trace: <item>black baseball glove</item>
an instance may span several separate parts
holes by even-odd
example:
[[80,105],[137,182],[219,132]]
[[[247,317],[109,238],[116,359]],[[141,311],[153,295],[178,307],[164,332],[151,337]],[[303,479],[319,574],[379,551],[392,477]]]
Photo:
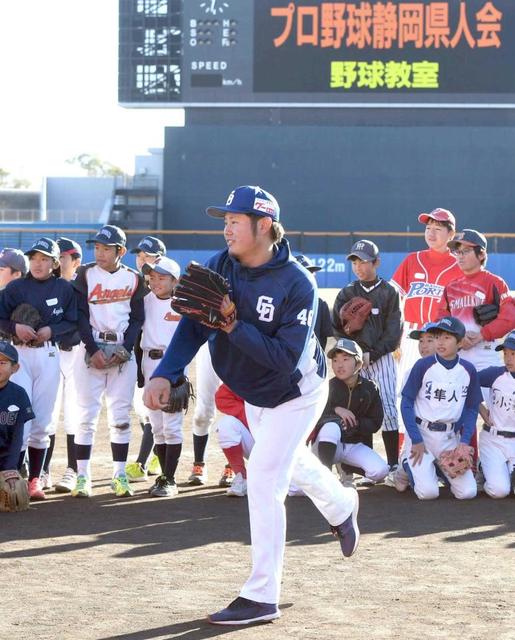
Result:
[[186,376],[181,376],[176,382],[171,384],[170,395],[166,405],[162,410],[163,411],[169,413],[175,413],[188,410],[189,403],[190,399],[194,399],[195,397],[192,384]]
[[480,326],[484,326],[493,320],[498,316],[500,308],[500,297],[497,289],[494,285],[493,290],[493,303],[480,305],[473,308],[473,315],[475,320]]
[[36,330],[38,329],[41,324],[41,317],[39,311],[29,303],[23,303],[19,305],[12,311],[10,319],[15,323],[27,325]]

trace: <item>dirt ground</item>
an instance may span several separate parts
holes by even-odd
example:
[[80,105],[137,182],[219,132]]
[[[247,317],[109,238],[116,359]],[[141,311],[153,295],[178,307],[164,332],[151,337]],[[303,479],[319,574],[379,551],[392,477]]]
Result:
[[[186,483],[192,461],[190,414],[186,421],[185,448],[178,472],[180,495],[174,499],[157,499],[148,497],[150,482],[135,484],[136,496],[117,500],[110,491],[110,456],[104,417],[101,422],[93,460],[94,496],[89,500],[79,500],[50,492],[45,503],[35,503],[27,513],[0,515],[0,574],[3,587],[0,610],[0,640],[160,640],[168,638],[195,640],[231,634],[231,638],[275,639],[414,640],[458,638],[462,640],[515,640],[515,497],[497,501],[482,496],[470,502],[458,502],[444,490],[439,500],[423,504],[410,493],[400,494],[384,485],[360,489],[362,541],[356,556],[345,561],[325,522],[307,498],[287,498],[288,528],[280,621],[247,628],[215,627],[206,623],[205,615],[230,603],[247,577],[250,565],[249,529],[246,499],[229,498],[216,486],[225,460],[212,437],[207,461],[211,479],[205,488],[189,488]],[[53,464],[53,475],[57,480],[65,467],[64,434],[59,430]],[[140,432],[135,418],[131,460],[137,452]]]

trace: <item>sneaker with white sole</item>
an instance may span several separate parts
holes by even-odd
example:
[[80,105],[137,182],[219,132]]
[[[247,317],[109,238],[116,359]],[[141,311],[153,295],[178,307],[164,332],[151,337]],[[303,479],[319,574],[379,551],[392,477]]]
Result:
[[404,464],[408,465],[406,461],[402,464],[398,465],[393,477],[394,485],[395,489],[399,492],[404,492],[410,487],[409,477],[403,465]]
[[369,487],[374,486],[375,482],[372,480],[366,477],[360,476],[355,482],[355,486],[358,487]]
[[56,483],[55,488],[56,492],[61,493],[69,493],[75,488],[77,475],[75,471],[72,468],[68,467],[65,471],[61,479]]
[[247,494],[247,480],[243,476],[241,472],[238,472],[235,476],[231,484],[228,488],[226,492],[227,495],[233,497],[245,497]]
[[150,495],[154,497],[166,497],[170,498],[174,497],[178,495],[178,488],[175,482],[172,482],[165,477],[167,476],[161,475],[156,480],[153,486],[149,490]]
[[43,490],[50,490],[54,487],[53,486],[51,475],[49,471],[47,472],[43,471],[40,478]]
[[395,474],[400,465],[397,464],[393,464],[395,465],[391,465],[389,471],[387,475],[384,479],[384,483],[385,485],[390,487],[395,488]]
[[125,467],[125,472],[129,481],[134,482],[145,482],[148,478],[147,471],[140,462],[133,462],[131,463],[127,463]]
[[87,498],[91,497],[92,493],[92,486],[91,479],[84,475],[77,475],[75,486],[71,492],[72,497],[83,498]]
[[235,477],[234,472],[230,464],[226,464],[224,468],[222,475],[218,483],[219,487],[223,488],[230,487]]
[[354,479],[354,473],[350,472],[345,471],[345,470],[341,464],[337,464],[336,466],[338,473],[340,482],[344,487],[349,488],[355,488]]
[[154,454],[148,463],[147,472],[149,476],[159,476],[162,472],[161,467],[158,456]]
[[28,481],[28,490],[29,496],[31,501],[41,501],[46,499],[41,480],[38,476]]
[[261,603],[241,597],[238,597],[226,608],[208,616],[208,620],[211,624],[228,625],[243,625],[270,621],[279,618],[281,614],[276,604]]
[[205,485],[207,481],[207,468],[205,463],[194,462],[191,473],[188,479],[188,484],[195,486]]
[[134,495],[134,492],[129,483],[127,476],[124,474],[120,474],[112,479],[111,484],[111,488],[114,494],[118,497],[129,497]]
[[339,539],[341,549],[344,556],[349,557],[353,555],[357,549],[359,542],[360,534],[357,522],[357,517],[359,509],[359,497],[358,492],[354,489],[355,497],[355,504],[352,512],[342,524],[330,527],[332,534]]

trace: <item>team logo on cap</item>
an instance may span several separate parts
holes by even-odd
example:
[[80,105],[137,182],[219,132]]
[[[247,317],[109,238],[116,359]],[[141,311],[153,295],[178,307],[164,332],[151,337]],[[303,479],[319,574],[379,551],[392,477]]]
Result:
[[152,247],[152,242],[146,239],[141,242],[140,241],[140,246],[145,246]]
[[226,206],[230,206],[234,198],[234,189],[229,195],[226,202]]
[[41,240],[37,242],[32,246],[42,246],[46,248],[46,249],[50,249],[50,247],[49,243],[43,240]]
[[445,318],[440,321],[441,324],[448,326],[452,326],[452,322],[449,319]]
[[99,236],[100,235],[105,235],[106,237],[110,239],[112,235],[110,231],[106,228],[103,228],[100,232]]

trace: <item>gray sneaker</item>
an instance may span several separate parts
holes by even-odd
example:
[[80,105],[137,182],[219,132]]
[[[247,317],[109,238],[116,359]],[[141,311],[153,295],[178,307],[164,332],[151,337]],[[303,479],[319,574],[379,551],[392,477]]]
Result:
[[73,469],[68,467],[65,471],[62,478],[56,483],[55,488],[56,492],[61,493],[68,493],[72,491],[75,487],[77,475]]
[[167,497],[171,498],[178,495],[178,488],[175,482],[170,482],[164,475],[160,475],[156,480],[154,484],[149,491],[150,495],[154,497]]

